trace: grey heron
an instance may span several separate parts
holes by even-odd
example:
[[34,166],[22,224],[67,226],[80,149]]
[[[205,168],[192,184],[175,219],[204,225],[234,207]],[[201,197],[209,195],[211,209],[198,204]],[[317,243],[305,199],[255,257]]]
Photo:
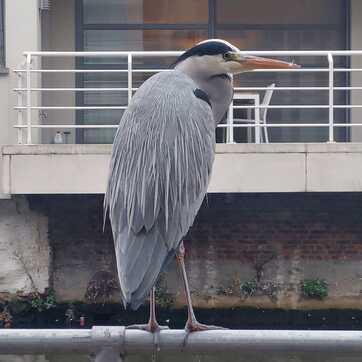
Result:
[[225,114],[232,100],[233,88],[230,75],[258,68],[295,68],[294,64],[277,60],[241,55],[236,47],[223,40],[212,39],[197,44],[182,54],[177,60],[172,70],[155,74],[142,84],[133,97],[121,120],[114,139],[107,190],[104,201],[104,212],[109,214],[114,240],[121,294],[124,306],[137,309],[150,294],[150,318],[148,324],[139,327],[152,332],[160,329],[155,317],[155,293],[154,286],[160,273],[175,255],[181,271],[187,299],[188,317],[185,328],[189,331],[207,330],[214,327],[201,324],[196,320],[192,305],[185,267],[183,239],[191,226],[206,194],[214,159],[215,139],[215,128]]

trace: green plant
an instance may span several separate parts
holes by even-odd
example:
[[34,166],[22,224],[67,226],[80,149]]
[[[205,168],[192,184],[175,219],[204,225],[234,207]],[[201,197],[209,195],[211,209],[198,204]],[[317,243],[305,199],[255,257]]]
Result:
[[49,289],[48,289],[43,293],[35,292],[30,294],[29,297],[29,302],[32,308],[37,310],[38,312],[42,312],[42,311],[51,309],[55,307],[56,307],[56,298],[53,290]]
[[327,297],[328,295],[328,285],[326,281],[325,280],[317,279],[310,279],[302,281],[301,286],[301,290],[304,297],[316,299],[323,299]]
[[244,298],[252,296],[256,293],[258,285],[257,284],[256,280],[252,280],[250,281],[242,282],[240,285],[240,291],[243,298],[244,296]]

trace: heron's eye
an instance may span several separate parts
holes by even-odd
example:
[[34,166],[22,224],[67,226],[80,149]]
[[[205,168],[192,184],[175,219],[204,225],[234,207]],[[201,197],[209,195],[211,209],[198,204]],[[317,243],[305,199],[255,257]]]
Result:
[[229,52],[227,52],[223,54],[223,58],[225,61],[229,61],[232,60],[232,54]]

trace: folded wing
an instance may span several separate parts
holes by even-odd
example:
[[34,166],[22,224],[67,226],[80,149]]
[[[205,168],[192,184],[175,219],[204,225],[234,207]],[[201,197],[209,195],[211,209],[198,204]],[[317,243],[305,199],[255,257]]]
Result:
[[210,106],[205,102],[195,96],[194,91],[196,86],[192,80],[179,71],[170,71],[155,75],[143,84],[133,98],[120,123],[114,140],[108,185],[104,203],[105,211],[109,213],[114,238],[119,278],[123,303],[135,309],[144,301],[162,269],[175,252],[180,242],[192,224],[206,192],[214,157],[215,133],[215,125]]

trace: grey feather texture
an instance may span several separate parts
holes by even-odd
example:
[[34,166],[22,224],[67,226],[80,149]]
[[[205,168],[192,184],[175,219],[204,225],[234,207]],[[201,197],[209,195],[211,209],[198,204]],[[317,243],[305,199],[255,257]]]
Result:
[[180,242],[191,226],[206,194],[214,158],[215,136],[215,122],[210,106],[193,94],[198,85],[189,77],[180,71],[174,70],[154,75],[141,86],[132,99],[120,122],[114,141],[110,166],[109,180],[104,202],[105,214],[108,210],[113,233],[122,300],[125,306],[129,305],[136,310],[148,295],[163,268],[174,254]]

